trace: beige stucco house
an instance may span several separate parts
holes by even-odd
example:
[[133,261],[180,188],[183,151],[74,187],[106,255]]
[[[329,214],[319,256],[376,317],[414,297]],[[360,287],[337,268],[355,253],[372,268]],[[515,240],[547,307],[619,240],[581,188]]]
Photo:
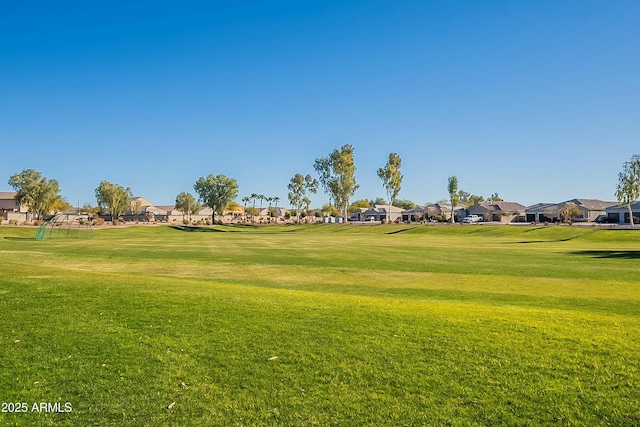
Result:
[[20,204],[14,197],[18,194],[15,192],[0,192],[0,216],[8,220],[15,220],[22,221],[27,220],[28,210],[28,206]]

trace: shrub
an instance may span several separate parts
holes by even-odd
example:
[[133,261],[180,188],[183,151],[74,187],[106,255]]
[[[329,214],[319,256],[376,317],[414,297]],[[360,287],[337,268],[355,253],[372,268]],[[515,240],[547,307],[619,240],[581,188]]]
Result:
[[103,225],[105,222],[106,221],[102,218],[96,218],[94,219],[93,220],[93,225]]
[[0,216],[0,225],[1,225],[4,219],[5,218]]
[[9,220],[9,224],[12,225],[17,225],[18,221],[14,219],[15,220]]

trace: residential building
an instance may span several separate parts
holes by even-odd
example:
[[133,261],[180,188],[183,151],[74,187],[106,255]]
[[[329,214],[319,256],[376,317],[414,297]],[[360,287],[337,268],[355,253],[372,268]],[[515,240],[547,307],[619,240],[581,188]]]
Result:
[[[630,223],[629,210],[628,206],[625,204],[617,204],[606,208],[606,212],[607,218],[609,223],[628,224]],[[631,208],[633,215],[634,220],[634,224],[640,224],[640,201],[637,201],[631,204]]]
[[427,212],[427,207],[414,207],[416,208],[409,209],[402,211],[402,222],[417,222],[421,221],[425,219],[425,215]]
[[526,222],[552,222],[558,219],[558,215],[559,209],[559,205],[554,203],[539,203],[525,208],[525,216]]
[[381,221],[383,220],[393,222],[402,218],[403,209],[392,205],[373,205],[368,208],[360,208],[355,210],[352,214],[350,218],[351,221]]
[[20,204],[14,197],[18,194],[15,192],[0,192],[0,216],[6,219],[11,220],[26,220],[27,218],[28,206]]
[[558,209],[561,209],[564,204],[574,204],[580,209],[580,214],[572,219],[573,221],[580,222],[593,222],[598,216],[607,214],[606,210],[610,207],[615,206],[619,203],[615,202],[598,200],[596,199],[572,199],[558,204]]
[[468,215],[477,215],[483,218],[484,222],[499,222],[503,223],[518,222],[525,222],[525,207],[519,203],[511,202],[503,202],[491,201],[489,202],[482,202],[468,208],[467,211]]
[[[441,221],[451,221],[451,210],[452,212],[451,204],[447,203],[437,203],[427,208],[429,215]],[[455,222],[460,222],[467,214],[467,205],[463,204],[458,204],[454,209]]]

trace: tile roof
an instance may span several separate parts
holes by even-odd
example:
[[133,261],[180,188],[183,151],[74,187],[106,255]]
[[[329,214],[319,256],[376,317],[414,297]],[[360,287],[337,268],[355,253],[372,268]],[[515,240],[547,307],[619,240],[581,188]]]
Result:
[[0,192],[0,199],[3,200],[7,200],[14,199],[17,192]]

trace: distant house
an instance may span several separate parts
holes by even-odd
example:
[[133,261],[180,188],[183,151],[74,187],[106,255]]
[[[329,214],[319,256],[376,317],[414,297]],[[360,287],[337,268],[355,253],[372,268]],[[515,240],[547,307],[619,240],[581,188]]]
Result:
[[4,214],[8,212],[18,212],[21,210],[21,206],[15,198],[17,194],[16,192],[0,192],[0,213]]
[[355,210],[352,214],[350,218],[351,221],[381,221],[383,220],[393,222],[402,218],[403,209],[399,207],[386,205],[373,205],[368,208],[360,208]]
[[607,208],[618,205],[617,202],[597,200],[598,199],[573,199],[559,204],[558,208],[561,209],[564,204],[574,204],[580,209],[580,214],[571,220],[575,221],[593,222],[598,216],[607,214]]
[[491,201],[489,202],[482,202],[470,207],[467,209],[468,215],[477,215],[483,218],[484,222],[501,222],[505,223],[514,222],[524,222],[525,218],[525,207],[519,203],[511,202],[497,202]]
[[[608,221],[609,223],[630,224],[629,209],[626,204],[616,204],[605,209]],[[640,201],[636,202],[631,204],[631,209],[633,214],[634,220],[634,224],[640,224]]]
[[[437,203],[432,206],[428,207],[428,214],[442,221],[450,221],[451,217],[451,204],[445,203]],[[462,220],[467,214],[467,205],[463,204],[458,204],[454,209],[455,221],[458,222]]]
[[14,219],[19,220],[23,220],[27,219],[28,206],[20,204],[14,197],[18,194],[15,192],[0,192],[0,214],[3,218],[11,220]]
[[574,204],[579,210],[579,214],[571,219],[575,222],[593,222],[599,216],[607,214],[607,209],[618,204],[615,202],[598,200],[596,199],[573,199],[560,203],[541,203],[525,208],[526,222],[550,222],[560,220],[560,210],[567,204]]
[[[268,221],[270,217],[270,208],[274,216],[271,220],[273,222],[280,218],[284,218],[285,214],[290,211],[286,207],[277,206],[279,207],[271,206],[271,208],[265,206],[263,209],[255,208],[259,211],[255,218],[265,221]],[[314,212],[311,214],[313,215],[316,213]]]
[[554,203],[539,203],[525,208],[525,218],[527,222],[551,222],[555,221],[558,217],[559,205]]
[[168,215],[167,208],[163,209],[154,205],[151,201],[143,197],[135,197],[131,199],[130,208],[124,215],[140,215],[149,216],[149,215],[166,217]]
[[414,207],[416,208],[409,209],[402,211],[402,222],[416,222],[421,221],[425,219],[425,215],[427,212],[427,207]]

